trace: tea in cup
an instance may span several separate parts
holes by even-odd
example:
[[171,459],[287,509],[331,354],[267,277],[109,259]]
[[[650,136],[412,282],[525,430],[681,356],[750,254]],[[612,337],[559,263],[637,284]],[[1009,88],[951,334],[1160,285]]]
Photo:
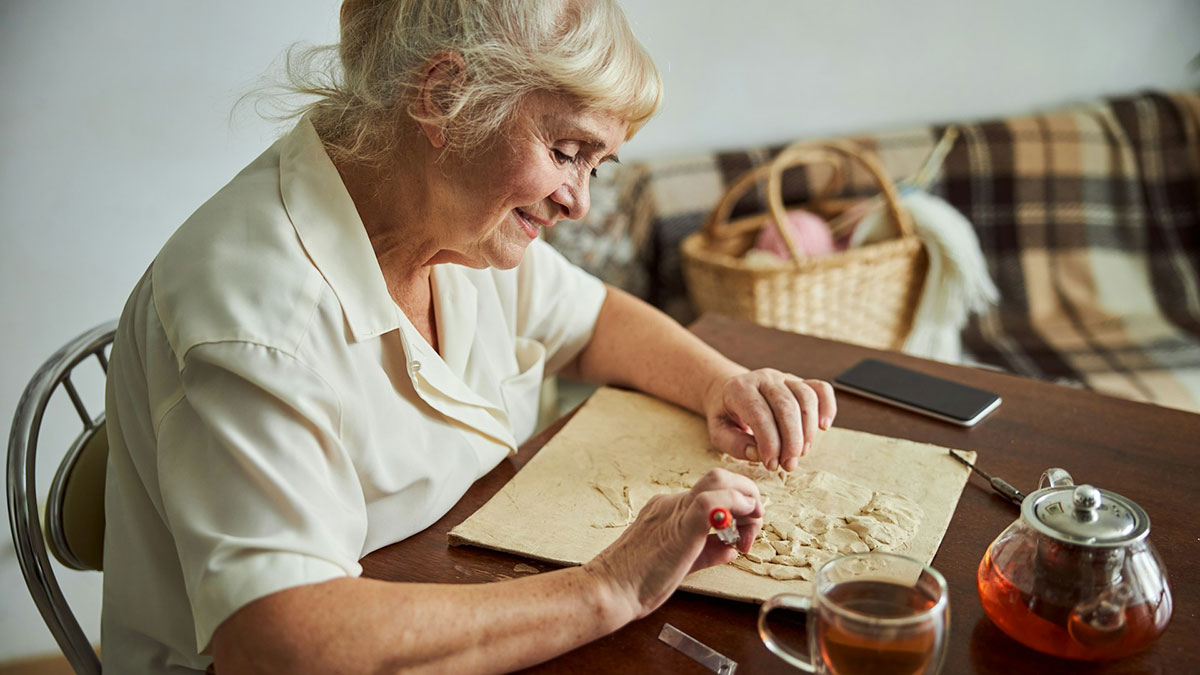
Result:
[[[807,672],[840,675],[883,673],[914,675],[937,673],[943,661],[947,643],[949,612],[948,591],[944,577],[931,567],[906,556],[888,553],[866,553],[845,556],[828,561],[815,573],[811,597],[787,593],[774,596],[761,606],[758,622],[760,636],[768,648],[787,662]],[[778,609],[798,610],[807,613],[808,654],[800,652],[781,641],[768,624],[768,614]]]

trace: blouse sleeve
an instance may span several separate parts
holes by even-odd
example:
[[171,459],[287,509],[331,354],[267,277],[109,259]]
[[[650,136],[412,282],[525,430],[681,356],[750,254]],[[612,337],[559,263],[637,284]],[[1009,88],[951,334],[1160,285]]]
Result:
[[600,280],[574,265],[547,243],[539,239],[532,241],[518,269],[518,317],[517,334],[537,340],[545,346],[547,352],[545,374],[550,375],[557,372],[574,358],[590,341],[602,305],[606,296],[606,288]]
[[182,373],[183,395],[162,420],[158,436],[158,467],[164,514],[174,539],[195,624],[198,651],[207,650],[214,631],[230,615],[253,600],[290,587],[362,574],[358,560],[366,533],[367,516],[362,489],[340,436],[341,411],[338,396],[317,372],[288,353],[243,341],[201,344],[188,352]]

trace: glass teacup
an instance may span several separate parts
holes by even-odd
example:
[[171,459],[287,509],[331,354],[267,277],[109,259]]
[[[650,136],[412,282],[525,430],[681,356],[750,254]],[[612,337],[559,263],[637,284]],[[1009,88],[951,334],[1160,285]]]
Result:
[[[945,580],[939,572],[917,560],[892,553],[865,553],[844,556],[825,563],[814,576],[812,597],[784,593],[775,596],[761,606],[758,623],[760,636],[770,650],[790,664],[807,672],[852,675],[871,673],[892,673],[910,675],[937,673],[943,662],[947,641],[949,614],[949,598]],[[808,654],[798,652],[780,640],[768,624],[768,614],[777,609],[797,610],[807,613]]]

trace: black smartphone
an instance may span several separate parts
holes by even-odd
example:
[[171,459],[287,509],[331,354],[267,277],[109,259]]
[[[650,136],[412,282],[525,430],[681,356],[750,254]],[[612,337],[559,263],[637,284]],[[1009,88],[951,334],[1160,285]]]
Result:
[[835,377],[833,384],[837,388],[942,420],[964,426],[972,426],[1001,404],[1001,397],[990,392],[875,359],[864,359],[849,369]]

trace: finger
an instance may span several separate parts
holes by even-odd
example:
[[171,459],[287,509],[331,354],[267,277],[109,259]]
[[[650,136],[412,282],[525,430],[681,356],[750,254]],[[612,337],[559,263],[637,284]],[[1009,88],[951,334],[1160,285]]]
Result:
[[741,422],[749,427],[754,438],[755,449],[763,466],[774,471],[778,466],[780,439],[771,407],[756,386],[736,393],[727,400],[727,407]]
[[[803,453],[808,437],[808,429],[804,427],[804,418],[802,406],[803,400],[797,393],[794,385],[804,386],[798,380],[789,378],[782,382],[760,385],[760,392],[771,408],[780,439],[779,465],[788,471],[793,470],[799,458]],[[812,400],[814,410],[816,398],[814,393]]]
[[[692,492],[697,498],[705,500],[701,506],[709,508],[706,514],[718,506],[731,509],[732,515],[761,518],[764,513],[760,491],[756,483],[746,476],[723,469],[716,468],[709,471],[694,484]],[[722,502],[720,492],[732,491],[728,497],[729,502]],[[738,494],[751,500],[743,503],[744,508],[740,508],[737,503],[741,499]]]
[[758,461],[758,447],[754,440],[754,432],[739,419],[730,419],[730,424],[744,435],[738,438],[746,443],[742,447],[742,458],[751,461]]
[[699,496],[686,518],[690,522],[684,527],[691,532],[708,534],[710,530],[709,515],[716,508],[728,508],[732,513],[740,539],[738,547],[741,550],[748,550],[747,546],[757,537],[762,525],[762,512],[760,503],[734,490],[709,491]]
[[819,403],[819,418],[820,428],[827,431],[832,425],[837,413],[837,407],[835,391],[832,385],[828,381],[810,379],[804,381],[816,392]]
[[742,553],[747,553],[758,537],[763,526],[763,522],[761,518],[738,519],[738,524],[739,542],[737,547]]
[[[763,523],[764,510],[760,499],[756,495],[753,499],[747,494],[733,487],[729,488],[709,490],[697,495],[696,503],[699,507],[707,524],[708,515],[712,509],[722,506],[730,509],[735,519],[739,538],[736,548],[747,553],[760,533]],[[757,492],[757,486],[743,476],[732,474],[737,478],[749,481],[751,488]]]
[[737,419],[729,418],[728,423],[739,432],[742,434],[738,439],[744,443],[741,448],[742,457],[749,461],[756,462],[760,459],[756,444],[753,438],[753,432],[750,427]]
[[754,437],[742,430],[740,425],[735,425],[731,420],[718,420],[710,424],[710,439],[715,449],[736,458],[755,461],[759,459]]
[[708,514],[715,508],[726,508],[736,517],[761,517],[761,498],[754,483],[747,478],[730,472],[724,472],[733,478],[744,479],[746,484],[741,481],[734,481],[701,489],[693,487],[694,506],[702,512],[703,519],[707,522]]
[[819,427],[819,397],[816,391],[806,383],[798,380],[789,380],[788,385],[796,400],[802,412],[804,440],[801,454],[806,454],[811,448]]
[[692,564],[689,573],[717,565],[725,564],[733,561],[738,555],[738,550],[733,547],[727,545],[718,538],[716,534],[710,534],[699,554]]

